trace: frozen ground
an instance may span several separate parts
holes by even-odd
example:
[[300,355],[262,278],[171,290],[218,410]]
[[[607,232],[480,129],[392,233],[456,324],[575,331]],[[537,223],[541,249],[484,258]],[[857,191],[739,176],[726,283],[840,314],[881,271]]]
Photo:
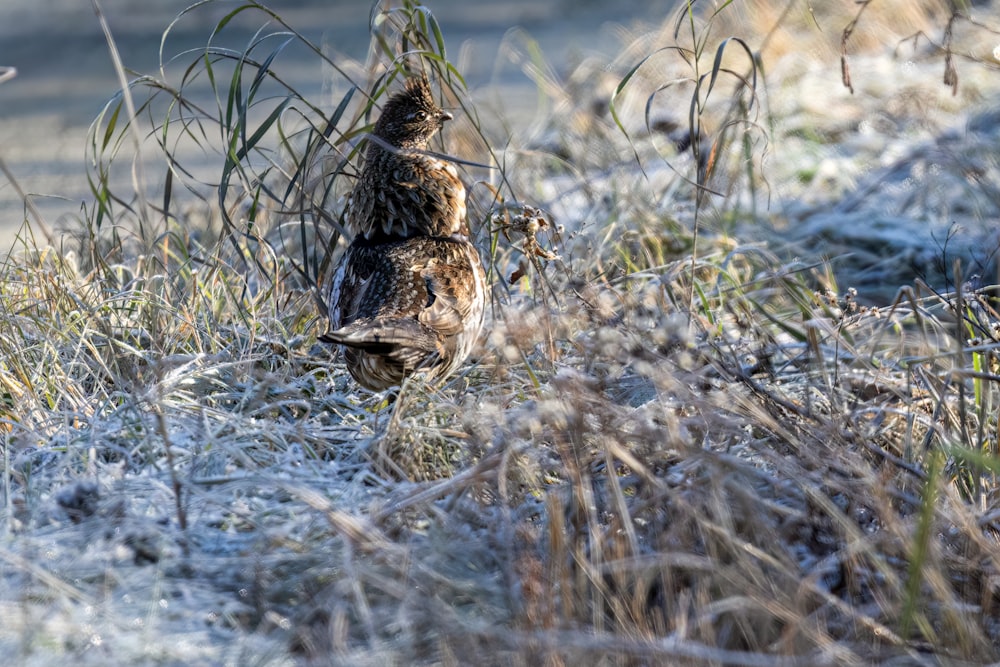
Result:
[[[350,385],[338,360],[311,344],[320,321],[312,300],[282,279],[275,290],[252,290],[224,254],[181,262],[176,275],[143,277],[133,256],[89,276],[50,254],[7,263],[0,272],[0,443],[6,456],[0,476],[0,653],[10,665],[421,664],[536,664],[549,652],[566,664],[951,664],[986,664],[999,658],[997,480],[971,466],[996,440],[996,333],[985,311],[930,297],[892,309],[861,311],[835,294],[819,302],[808,266],[824,255],[849,277],[890,292],[934,264],[934,246],[954,223],[982,257],[994,252],[987,236],[1000,216],[996,63],[960,61],[958,95],[941,84],[942,58],[926,50],[899,59],[876,47],[852,58],[855,95],[841,86],[838,61],[803,41],[788,60],[771,62],[759,99],[768,141],[755,144],[749,169],[740,147],[721,156],[713,184],[723,194],[704,205],[695,292],[683,243],[694,221],[691,187],[664,162],[692,171],[658,130],[642,133],[643,90],[680,75],[653,61],[627,118],[647,172],[643,176],[600,100],[649,44],[573,78],[578,93],[536,137],[513,129],[510,178],[563,226],[562,263],[498,305],[479,359],[445,390],[409,385],[391,407]],[[1,154],[29,190],[68,193],[67,200],[38,199],[56,218],[87,198],[82,178],[83,129],[116,84],[85,0],[62,12],[52,3],[6,2],[0,63],[20,66],[21,77],[0,87],[5,113]],[[498,18],[435,6],[465,70],[475,85],[530,89],[516,66],[492,72],[504,26],[525,23],[557,63],[579,51],[617,48],[601,5],[585,4],[564,34],[563,5],[492,3],[492,9],[520,7]],[[281,12],[331,52],[359,58],[364,47],[362,3],[323,8]],[[174,11],[135,2],[106,8],[130,66],[152,69],[159,31]],[[276,68],[322,97],[324,72],[290,54]],[[686,115],[684,91],[671,89],[654,111],[654,124]],[[952,323],[955,309],[966,311],[984,340],[958,354],[966,335]],[[211,18],[179,31],[171,52],[203,43]],[[907,641],[906,596],[922,616],[916,641]],[[927,543],[923,587],[911,587],[912,562]],[[755,47],[762,39],[750,23],[734,23]],[[748,242],[763,239],[783,253],[781,260]],[[955,462],[935,467],[936,452],[950,452]],[[565,287],[550,304],[543,286]]]

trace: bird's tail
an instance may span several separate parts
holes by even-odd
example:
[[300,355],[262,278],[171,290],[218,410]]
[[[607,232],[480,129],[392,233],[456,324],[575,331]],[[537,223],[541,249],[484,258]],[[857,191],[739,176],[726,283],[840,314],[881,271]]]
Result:
[[438,338],[432,329],[411,318],[359,320],[339,329],[326,332],[320,336],[320,340],[329,343],[343,345],[377,355],[395,356],[403,354],[422,358],[438,351]]

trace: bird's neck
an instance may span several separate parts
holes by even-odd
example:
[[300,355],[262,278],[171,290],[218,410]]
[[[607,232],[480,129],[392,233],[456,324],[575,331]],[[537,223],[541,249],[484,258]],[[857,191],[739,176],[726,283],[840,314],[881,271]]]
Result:
[[370,139],[367,154],[370,158],[382,154],[390,154],[409,151],[419,151],[426,150],[427,146],[427,142],[422,140],[413,140],[391,141],[375,135],[374,140]]

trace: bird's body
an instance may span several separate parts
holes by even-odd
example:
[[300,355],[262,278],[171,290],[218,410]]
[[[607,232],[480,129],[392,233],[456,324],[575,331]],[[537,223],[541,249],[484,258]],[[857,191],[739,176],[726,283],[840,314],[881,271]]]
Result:
[[409,374],[422,369],[431,378],[443,378],[455,371],[468,355],[482,327],[486,295],[486,278],[478,252],[470,241],[466,216],[465,189],[453,165],[426,152],[428,141],[450,115],[435,105],[425,78],[407,80],[406,89],[389,100],[372,133],[362,170],[348,201],[344,226],[353,239],[337,265],[328,298],[330,330],[320,338],[343,347],[346,364],[353,378],[370,389],[381,390],[400,384]]

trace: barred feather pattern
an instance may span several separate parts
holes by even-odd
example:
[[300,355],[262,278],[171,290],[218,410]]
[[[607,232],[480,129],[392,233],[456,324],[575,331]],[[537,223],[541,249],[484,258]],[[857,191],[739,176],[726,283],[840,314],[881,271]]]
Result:
[[425,371],[429,379],[446,377],[454,372],[468,356],[481,330],[484,316],[486,277],[478,251],[465,239],[418,236],[394,242],[373,243],[363,238],[357,240],[348,248],[336,274],[330,294],[330,330],[321,338],[327,342],[342,345],[347,368],[355,380],[369,389],[380,390],[400,384],[406,376],[418,370]]

